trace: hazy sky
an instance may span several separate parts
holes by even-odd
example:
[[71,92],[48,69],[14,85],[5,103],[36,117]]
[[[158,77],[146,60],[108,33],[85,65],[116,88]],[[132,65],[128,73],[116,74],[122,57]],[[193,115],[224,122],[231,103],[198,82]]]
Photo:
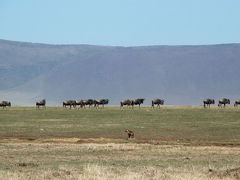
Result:
[[59,44],[84,44],[107,45],[136,46],[134,45],[169,45],[192,44],[207,44],[230,43],[236,43],[240,42],[240,0],[0,0],[0,39],[33,42],[37,42]]

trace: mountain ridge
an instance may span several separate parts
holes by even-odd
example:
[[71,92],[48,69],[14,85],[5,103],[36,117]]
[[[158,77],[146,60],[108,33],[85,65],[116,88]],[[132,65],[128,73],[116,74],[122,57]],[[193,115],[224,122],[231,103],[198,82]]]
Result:
[[155,47],[155,46],[159,47],[163,46],[170,47],[176,47],[181,46],[181,47],[185,46],[189,47],[204,46],[213,46],[236,45],[240,45],[240,41],[239,43],[222,43],[204,44],[196,44],[190,45],[192,44],[176,45],[170,45],[166,44],[158,45],[143,45],[129,46],[111,45],[103,45],[85,44],[65,44],[59,43],[54,44],[48,43],[30,42],[26,41],[19,41],[3,39],[0,39],[0,43],[4,43],[4,42],[9,44],[10,43],[15,44],[13,43],[20,44],[29,44],[36,45],[53,46],[87,46],[104,47],[114,47],[127,48],[150,47]]
[[143,46],[130,47],[114,46],[76,45],[57,45],[32,43],[24,42],[25,46],[21,46],[22,42],[3,40],[0,39],[0,84],[1,82],[0,93],[2,99],[10,100],[17,105],[33,105],[38,99],[46,98],[50,105],[61,105],[62,101],[68,99],[109,98],[112,105],[118,105],[121,100],[128,98],[135,98],[142,97],[147,99],[145,105],[149,105],[152,98],[165,98],[166,104],[175,105],[196,105],[201,104],[203,98],[209,97],[218,99],[224,97],[228,97],[232,99],[240,98],[240,86],[238,82],[240,62],[240,43],[209,45],[182,45],[173,46],[165,45]]

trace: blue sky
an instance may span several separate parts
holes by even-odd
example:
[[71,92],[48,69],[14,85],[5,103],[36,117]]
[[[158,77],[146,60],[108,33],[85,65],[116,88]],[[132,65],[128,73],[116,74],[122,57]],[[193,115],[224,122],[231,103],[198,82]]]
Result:
[[179,45],[186,44],[190,45],[201,44],[240,43],[240,0],[139,0],[0,0],[0,39],[57,44],[83,44],[129,46],[154,45]]

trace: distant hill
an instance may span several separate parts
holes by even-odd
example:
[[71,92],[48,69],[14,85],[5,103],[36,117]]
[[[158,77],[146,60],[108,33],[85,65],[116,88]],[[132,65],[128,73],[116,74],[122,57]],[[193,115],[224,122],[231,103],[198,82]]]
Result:
[[142,97],[146,99],[144,105],[149,105],[152,98],[164,98],[167,105],[196,105],[201,104],[202,99],[210,97],[216,99],[227,97],[233,100],[240,97],[240,44],[228,44],[193,46],[156,46],[126,47],[79,45],[53,45],[33,43],[17,42],[4,40],[0,40],[0,100],[9,100],[16,105],[33,105],[35,101],[43,98],[47,98],[47,103],[51,105],[61,105],[62,101],[68,99],[109,98],[112,105],[119,105],[119,101],[128,98],[135,98]]

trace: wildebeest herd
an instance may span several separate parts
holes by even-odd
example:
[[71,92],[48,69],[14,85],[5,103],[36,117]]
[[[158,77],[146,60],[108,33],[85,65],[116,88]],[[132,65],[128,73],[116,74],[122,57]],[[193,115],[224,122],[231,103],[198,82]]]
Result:
[[[218,107],[226,107],[227,104],[230,104],[230,99],[224,98],[222,100],[221,98],[218,102]],[[211,104],[215,104],[215,100],[213,99],[206,99],[203,101],[204,107],[204,108],[209,107],[209,109]],[[238,107],[236,106],[240,105],[240,98],[238,101],[237,99],[234,103],[234,107]]]
[[[63,101],[63,107],[76,108],[85,108],[87,105],[89,108],[92,107],[99,108],[100,105],[103,109],[105,104],[106,106],[109,102],[109,100],[107,99],[93,100],[95,99],[88,99],[86,100],[71,100]],[[141,104],[143,104],[144,100],[145,99],[140,98],[132,100],[128,99],[120,102],[120,107],[123,108],[124,106],[131,107],[133,108],[136,104],[140,109]],[[152,101],[152,105],[153,109],[155,104],[159,107],[164,104],[164,100],[158,99],[156,99]]]
[[9,107],[11,107],[11,102],[7,101],[1,101],[0,103],[0,107],[4,108]]
[[[85,108],[86,106],[90,108],[91,107],[99,108],[100,107],[104,108],[104,105],[106,105],[110,102],[109,101],[108,99],[102,99],[98,100],[92,99],[88,99],[86,100],[69,100],[63,101],[63,107],[65,108],[69,107],[70,109],[73,108]],[[139,99],[127,99],[120,102],[120,107],[122,108],[125,106],[133,108],[136,104],[140,109],[141,104],[143,104],[145,99],[141,98],[137,98]],[[154,108],[155,106],[156,105],[159,109],[161,104],[163,106],[165,101],[162,99],[153,99],[151,102],[151,107]],[[230,99],[225,98],[218,100],[218,107],[226,107],[227,104],[230,104]],[[215,104],[215,100],[213,99],[204,99],[203,102],[203,107],[206,108],[206,107],[210,108],[211,105]],[[40,101],[37,101],[36,104],[36,108],[38,108],[42,107],[46,108],[46,100],[44,99]],[[7,101],[0,101],[0,107],[4,108],[9,107],[11,107],[11,102]],[[234,102],[234,107],[237,107],[239,104],[240,106],[240,99]]]
[[[124,105],[130,107],[130,105],[133,109],[134,105],[138,105],[139,109],[140,107],[140,105],[143,104],[143,103],[145,99],[140,98],[138,99],[132,100],[128,99],[120,102],[120,107],[123,107]],[[164,104],[164,100],[162,99],[156,99],[152,100],[152,108],[154,108],[154,105],[158,105],[156,106],[160,108],[161,107],[159,106]]]
[[99,104],[100,105],[104,108],[104,104],[105,105],[109,103],[109,100],[107,99],[93,100],[95,99],[89,99],[85,100],[71,100],[63,101],[63,107],[65,107],[65,108],[69,106],[70,108],[74,107],[73,108],[79,107],[80,108],[85,108],[86,106],[90,107],[93,106],[97,108],[99,108]]
[[120,107],[123,107],[124,105],[129,107],[130,106],[134,107],[134,105],[138,105],[140,108],[141,103],[142,105],[144,101],[144,99],[140,98],[138,99],[132,100],[128,99],[120,102]]

